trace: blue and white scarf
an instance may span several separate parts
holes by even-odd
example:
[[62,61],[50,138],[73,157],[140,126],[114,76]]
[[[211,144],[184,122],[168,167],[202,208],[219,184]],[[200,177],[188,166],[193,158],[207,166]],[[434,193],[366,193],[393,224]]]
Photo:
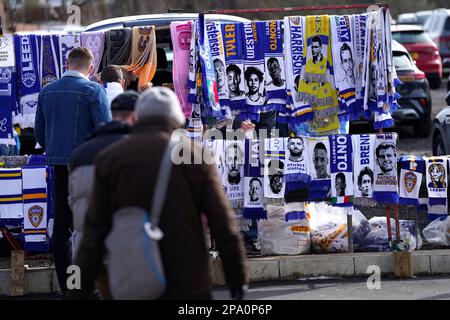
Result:
[[21,225],[23,222],[23,206],[22,183],[22,172],[21,168],[0,168],[0,220],[2,225]]
[[225,171],[226,179],[225,177],[226,193],[232,209],[242,209],[244,202],[244,174],[245,152],[245,144],[243,140],[231,141],[225,141],[224,144],[225,166]]
[[306,187],[311,180],[310,171],[308,166],[309,146],[307,137],[303,136],[296,136],[294,137],[285,138],[285,147],[286,145],[285,159],[286,171],[285,169],[286,189],[287,192],[292,192]]
[[264,196],[266,205],[283,205],[284,201],[285,189],[285,142],[284,138],[270,138],[264,140]]
[[419,205],[419,192],[422,181],[422,177],[425,171],[425,161],[422,157],[410,156],[403,156],[399,158],[398,164],[400,168],[399,185],[399,203],[406,205]]
[[353,153],[352,148],[352,140],[351,135],[345,134],[341,135],[332,135],[330,138],[330,150],[331,158],[330,156],[331,182],[332,180],[331,189],[332,204],[335,206],[340,206],[344,207],[353,206],[353,176],[352,157]]
[[265,75],[265,87],[267,98],[267,106],[266,110],[276,110],[286,115],[286,102],[287,98],[286,91],[286,81],[285,66],[283,52],[283,21],[279,20],[271,20],[265,22],[264,45]]
[[199,70],[201,75],[201,72],[198,67],[199,66],[198,47],[198,23],[194,23],[192,27],[189,58],[189,77],[188,82],[189,92],[188,101],[191,103],[198,103],[199,101],[198,95],[197,80],[197,74]]
[[40,74],[41,86],[43,89],[46,85],[55,81],[60,78],[60,70],[58,62],[58,53],[57,48],[60,46],[56,46],[53,40],[53,36],[49,35],[45,35],[41,37],[40,56]]
[[384,203],[398,203],[399,199],[398,192],[397,165],[397,151],[396,149],[397,133],[386,133],[384,134],[377,134],[375,142],[375,169],[374,174],[375,178],[374,187],[374,199],[379,202]]
[[349,114],[350,120],[356,119],[359,115],[363,113],[363,106],[365,91],[365,86],[363,86],[364,64],[366,57],[366,23],[368,16],[367,14],[362,14],[358,15],[354,15],[352,20],[353,22],[353,43],[354,47],[353,51],[354,57],[355,82],[356,104],[354,109],[349,110]]
[[62,75],[66,72],[67,68],[68,55],[73,49],[81,46],[81,42],[80,37],[78,34],[67,34],[63,35],[59,35],[59,51],[60,71],[60,75]]
[[36,36],[32,35],[24,35],[20,36],[15,36],[16,48],[16,57],[20,91],[20,114],[15,121],[23,128],[34,127],[35,115],[37,108],[38,95],[41,89],[39,76],[38,61],[38,48]]
[[264,207],[264,195],[263,178],[261,174],[261,169],[259,157],[260,155],[259,144],[259,140],[255,140],[245,139],[245,152],[244,175],[244,203],[243,216],[247,219],[267,219],[267,213]]
[[85,32],[81,33],[81,45],[91,50],[94,56],[94,68],[92,72],[88,78],[93,79],[95,75],[99,72],[100,64],[103,56],[105,45],[105,33],[101,32]]
[[371,134],[363,134],[359,135],[352,135],[353,149],[353,158],[354,178],[353,182],[354,190],[354,204],[360,206],[374,206],[377,204],[373,199],[374,172],[375,168],[375,135]]
[[429,201],[429,205],[445,205],[447,202],[448,175],[448,165],[446,157],[431,157],[425,158],[426,166],[426,181],[428,193]]
[[297,124],[312,120],[314,116],[313,111],[310,105],[300,100],[298,92],[301,73],[305,65],[304,48],[304,24],[305,18],[298,16],[284,17],[284,59],[286,67],[287,92],[289,107],[287,114],[289,124],[294,128]]
[[244,68],[244,52],[243,29],[243,23],[231,23],[229,24],[222,24],[222,29],[225,51],[225,57],[227,78],[229,91],[229,105],[232,111],[245,111],[246,105],[245,87]]
[[15,90],[16,84],[15,79],[15,67],[14,44],[12,37],[8,35],[0,37],[0,55],[2,58],[0,61],[0,144],[15,145],[15,140],[13,136],[12,116],[16,103]]
[[240,114],[240,118],[244,120],[252,120],[259,121],[259,116],[260,112],[265,112],[266,100],[266,95],[264,85],[264,75],[265,71],[264,62],[264,48],[263,44],[264,28],[264,22],[245,22],[243,25],[245,44],[244,59],[244,74],[246,98],[246,110]]
[[308,165],[310,169],[312,181],[309,184],[309,200],[312,201],[319,200],[317,201],[325,200],[330,198],[331,179],[330,170],[330,145],[328,137],[312,137],[308,139],[309,141],[309,161]]

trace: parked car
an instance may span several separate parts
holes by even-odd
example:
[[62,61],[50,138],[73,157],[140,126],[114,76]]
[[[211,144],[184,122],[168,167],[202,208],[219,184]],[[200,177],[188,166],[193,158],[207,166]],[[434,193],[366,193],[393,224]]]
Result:
[[438,48],[421,26],[413,25],[408,25],[393,25],[391,28],[393,39],[402,44],[408,51],[419,69],[424,72],[432,89],[436,89],[440,87],[442,79],[442,62]]
[[433,155],[437,156],[450,154],[450,91],[449,89],[445,100],[447,107],[440,111],[433,120],[433,130],[432,147]]
[[[397,86],[396,91],[402,96],[398,101],[400,108],[391,114],[395,121],[396,126],[412,125],[416,136],[425,137],[429,135],[431,131],[431,98],[428,80],[426,78],[424,72],[418,69],[406,48],[393,39],[392,46],[393,58],[398,77],[403,83]],[[351,125],[369,124],[373,123],[373,119],[369,120],[362,118],[351,122]]]
[[397,24],[406,24],[423,25],[428,19],[432,14],[432,10],[429,10],[425,11],[421,11],[414,13],[406,13],[398,15],[397,20]]
[[431,38],[436,44],[438,47],[439,51],[443,64],[443,73],[446,77],[450,72],[450,9],[438,9],[433,12],[432,19],[427,20],[424,26],[424,30],[428,32]]

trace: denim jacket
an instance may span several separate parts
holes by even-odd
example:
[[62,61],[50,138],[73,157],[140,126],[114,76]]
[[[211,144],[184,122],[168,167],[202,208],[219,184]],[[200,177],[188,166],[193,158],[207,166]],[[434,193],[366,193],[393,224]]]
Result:
[[81,144],[95,129],[100,124],[104,122],[111,121],[111,115],[109,110],[108,101],[104,88],[97,83],[89,81],[87,78],[77,71],[67,71],[61,79],[50,84],[43,88],[39,95],[35,123],[35,136],[38,143],[45,149],[48,165],[67,165],[69,157],[74,148]]

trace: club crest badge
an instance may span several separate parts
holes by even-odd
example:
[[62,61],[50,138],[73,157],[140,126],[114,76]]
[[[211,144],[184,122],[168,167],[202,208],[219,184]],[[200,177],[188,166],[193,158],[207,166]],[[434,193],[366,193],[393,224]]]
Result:
[[42,207],[35,205],[28,210],[28,214],[29,220],[34,227],[36,228],[41,224],[43,217],[44,211]]
[[417,175],[410,171],[406,173],[404,177],[404,182],[406,190],[410,193],[413,191],[416,185],[417,181]]

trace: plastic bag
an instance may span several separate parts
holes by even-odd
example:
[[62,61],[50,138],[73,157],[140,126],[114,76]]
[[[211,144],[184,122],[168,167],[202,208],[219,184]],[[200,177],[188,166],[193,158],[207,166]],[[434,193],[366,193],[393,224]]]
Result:
[[450,216],[444,216],[433,221],[423,229],[423,234],[426,240],[431,243],[447,246],[450,246]]

